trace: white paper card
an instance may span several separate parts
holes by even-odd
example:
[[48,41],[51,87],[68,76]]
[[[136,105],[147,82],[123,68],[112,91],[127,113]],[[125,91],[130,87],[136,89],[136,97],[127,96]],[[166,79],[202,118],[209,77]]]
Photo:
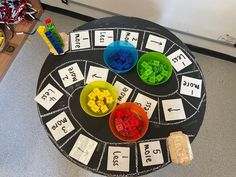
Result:
[[71,50],[75,50],[89,48],[91,47],[90,40],[89,31],[78,31],[76,32],[70,33],[71,46]]
[[66,135],[73,131],[75,129],[73,125],[68,117],[65,112],[62,112],[54,118],[48,122],[46,124],[49,130],[56,141],[60,140],[62,138]]
[[147,142],[141,143],[139,144],[141,155],[142,162],[143,166],[148,166],[162,164],[164,163],[164,161],[161,146],[159,141],[154,141],[152,142]]
[[92,66],[90,66],[87,77],[86,83],[89,84],[89,83],[94,81],[97,80],[102,80],[106,81],[107,79],[109,70],[105,68],[98,67]]
[[80,134],[77,140],[69,154],[71,157],[86,165],[88,165],[89,162],[95,150],[98,143],[95,141],[87,137],[82,134]]
[[167,40],[163,38],[156,36],[150,34],[147,41],[146,48],[148,49],[162,53],[163,53],[165,48],[166,42]]
[[167,56],[170,61],[172,65],[175,69],[178,72],[190,65],[191,65],[192,62],[191,61],[184,53],[181,49],[180,49],[176,51],[168,56]]
[[148,118],[150,119],[156,107],[157,103],[157,101],[150,98],[142,94],[138,93],[136,98],[134,102],[142,107],[147,113]]
[[121,33],[120,40],[122,41],[126,41],[130,43],[136,48],[137,46],[139,34],[138,32],[134,32],[122,30]]
[[130,154],[130,149],[129,147],[125,147],[109,146],[108,149],[107,169],[107,170],[116,171],[120,171],[129,172]]
[[116,81],[114,85],[115,89],[116,87],[116,91],[117,91],[119,96],[118,97],[118,103],[120,104],[126,102],[131,93],[133,89],[132,89],[129,87],[118,81]]
[[50,84],[48,84],[35,98],[34,100],[46,109],[47,111],[51,109],[53,106],[63,95],[61,92]]
[[180,91],[181,94],[190,96],[199,98],[201,97],[202,81],[202,80],[189,77],[185,76],[182,76],[181,86]]
[[58,71],[58,72],[63,83],[64,87],[67,87],[72,85],[84,79],[83,75],[77,63],[75,63],[59,70]]
[[162,102],[164,113],[165,119],[166,121],[170,121],[186,119],[185,111],[183,106],[182,99],[180,98],[178,99],[172,99],[166,100],[162,100]]
[[114,41],[114,34],[113,30],[104,30],[102,31],[98,30],[100,31],[95,31],[95,46],[107,46]]

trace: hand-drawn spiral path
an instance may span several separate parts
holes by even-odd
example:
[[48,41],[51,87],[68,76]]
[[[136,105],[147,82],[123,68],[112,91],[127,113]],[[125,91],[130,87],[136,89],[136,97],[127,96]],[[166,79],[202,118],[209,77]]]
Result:
[[[70,33],[70,51],[62,56],[54,56],[50,54],[47,58],[41,70],[38,82],[37,91],[38,112],[43,126],[54,144],[69,160],[82,167],[97,173],[105,175],[126,175],[130,176],[141,175],[157,170],[167,165],[171,162],[166,144],[166,139],[171,131],[182,131],[189,136],[191,143],[196,136],[202,123],[205,111],[206,103],[206,93],[203,75],[199,66],[187,47],[176,37],[166,29],[158,25],[148,21],[136,18],[116,16],[93,21],[79,27]],[[80,93],[86,83],[98,79],[102,79],[114,85],[117,89],[119,93],[119,102],[135,102],[143,107],[147,113],[150,121],[148,130],[144,137],[136,142],[129,143],[118,140],[111,132],[109,126],[109,116],[102,118],[94,118],[87,115],[82,109],[79,102]],[[135,68],[125,74],[117,74],[109,70],[103,62],[103,53],[104,49],[107,45],[116,40],[126,40],[133,44],[137,49],[139,53],[139,57],[145,53],[151,51],[161,52],[167,56],[173,65],[173,74],[168,82],[159,86],[150,86],[143,83],[139,78]]]

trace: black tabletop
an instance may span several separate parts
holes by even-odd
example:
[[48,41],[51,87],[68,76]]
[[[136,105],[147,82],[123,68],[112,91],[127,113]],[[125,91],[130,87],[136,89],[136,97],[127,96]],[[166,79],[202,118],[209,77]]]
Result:
[[[70,33],[70,50],[65,54],[60,56],[56,56],[49,54],[41,70],[38,81],[36,102],[38,102],[38,111],[42,125],[43,125],[49,137],[57,148],[71,161],[82,167],[97,173],[105,175],[126,175],[131,176],[142,175],[159,169],[171,163],[171,161],[165,139],[169,136],[170,132],[181,131],[189,136],[191,143],[197,134],[202,123],[204,116],[206,104],[206,93],[203,75],[199,66],[194,57],[186,46],[175,36],[165,28],[152,22],[137,18],[121,16],[114,16],[93,21],[77,28]],[[135,142],[122,142],[113,135],[109,127],[109,115],[102,118],[97,118],[91,117],[85,113],[81,107],[79,100],[81,91],[86,84],[95,80],[104,80],[114,85],[119,94],[119,103],[128,102],[134,102],[141,105],[146,111],[149,118],[149,127],[147,132],[144,137]],[[118,74],[108,69],[103,60],[103,51],[108,44],[117,40],[128,41],[136,47],[138,51],[139,57],[148,52],[153,51],[162,53],[168,57],[173,67],[173,72],[171,77],[166,83],[156,86],[147,85],[140,80],[135,68],[129,72],[124,74]]]

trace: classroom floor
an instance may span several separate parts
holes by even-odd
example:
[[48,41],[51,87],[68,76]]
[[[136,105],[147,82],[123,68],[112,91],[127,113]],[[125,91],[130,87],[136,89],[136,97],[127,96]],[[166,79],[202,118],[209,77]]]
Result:
[[[29,41],[25,44],[0,84],[0,177],[96,177],[100,176],[75,165],[64,157],[55,147],[48,138],[44,129],[41,125],[34,100],[36,89],[36,85],[40,70],[49,52],[47,47],[45,46],[38,34],[29,37]],[[192,145],[194,156],[194,160],[189,166],[183,167],[172,164],[160,170],[147,175],[147,177],[181,177],[185,176],[198,177],[231,177],[236,176],[236,143],[235,139],[236,119],[235,103],[236,97],[235,90],[236,92],[236,64],[197,53],[193,53],[203,71],[207,90],[207,107],[203,123],[198,135]],[[55,23],[60,31],[68,32],[74,28],[85,23],[79,20],[47,11],[45,11],[42,18],[50,17],[54,19]]]

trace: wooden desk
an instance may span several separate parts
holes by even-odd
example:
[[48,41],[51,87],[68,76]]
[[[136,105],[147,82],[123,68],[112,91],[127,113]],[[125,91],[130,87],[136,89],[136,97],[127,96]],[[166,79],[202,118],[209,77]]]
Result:
[[[27,34],[24,34],[20,35],[14,35],[14,37],[8,41],[7,42],[7,43],[4,50],[0,54],[0,81],[2,80],[7,71],[11,65],[11,64],[20,50],[28,36]],[[14,30],[17,31],[31,32],[35,25],[36,25],[36,21],[33,21],[26,24],[24,24],[20,23],[14,26]],[[37,0],[29,0],[29,1],[38,12],[36,15],[37,19],[38,17],[39,19],[42,14],[42,10],[43,12],[40,2]]]

